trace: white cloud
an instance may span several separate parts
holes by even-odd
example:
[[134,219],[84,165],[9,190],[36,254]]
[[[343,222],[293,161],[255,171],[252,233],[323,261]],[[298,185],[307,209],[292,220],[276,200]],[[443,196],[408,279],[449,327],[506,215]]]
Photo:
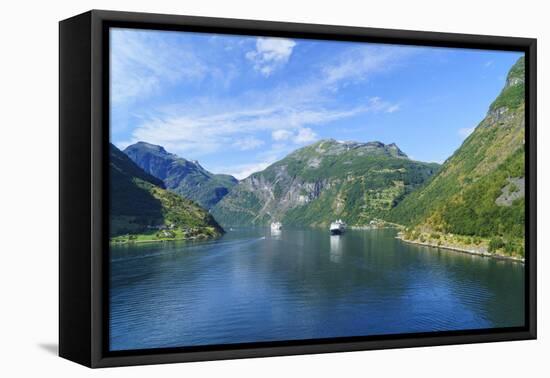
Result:
[[367,111],[369,107],[360,107],[347,110],[332,110],[300,107],[292,108],[275,105],[267,108],[251,108],[244,110],[232,110],[221,112],[214,107],[203,107],[198,114],[190,108],[181,108],[175,113],[156,114],[134,129],[132,135],[132,142],[143,141],[161,145],[187,158],[203,155],[214,152],[229,145],[242,149],[248,149],[259,147],[263,141],[256,138],[249,138],[250,134],[259,131],[269,131],[282,141],[288,133],[295,140],[307,141],[311,139],[313,133],[302,127],[308,125],[322,125],[340,119],[349,117]]
[[387,107],[386,112],[389,113],[393,113],[399,110],[400,108],[401,107],[397,104],[393,105],[391,105]]
[[346,53],[336,57],[333,61],[326,65],[322,69],[325,83],[328,85],[336,84],[341,85],[350,82],[356,82],[365,80],[372,74],[389,70],[402,61],[402,58],[414,53],[415,49],[402,46],[394,47],[366,45],[351,49]]
[[271,75],[276,69],[287,63],[296,44],[293,40],[282,38],[267,38],[261,37],[256,39],[256,43],[255,50],[249,51],[245,55],[247,59],[251,61],[255,70],[267,77]]
[[460,128],[458,131],[458,135],[464,138],[468,137],[474,130],[476,128],[474,127],[470,128]]
[[121,29],[114,29],[111,33],[111,100],[115,103],[128,102],[149,96],[159,91],[166,86],[185,80],[200,80],[207,74],[208,70],[206,66],[189,48],[185,48],[179,44],[167,42],[167,38],[159,37],[158,33]]
[[315,132],[310,128],[303,128],[299,129],[295,138],[294,137],[294,142],[299,144],[312,142],[313,141],[317,139],[317,136]]
[[220,171],[226,172],[231,175],[240,180],[245,178],[256,172],[262,171],[275,161],[266,161],[264,162],[238,165],[226,168],[220,168],[219,172]]
[[233,146],[240,150],[244,151],[256,149],[264,144],[264,141],[254,137],[249,136],[241,139],[236,140],[233,144]]
[[221,167],[213,172],[227,172],[240,180],[245,178],[256,172],[261,171],[282,158],[295,149],[295,145],[289,145],[285,143],[273,143],[270,147],[263,150],[255,156],[254,162],[243,164],[239,164],[226,167]]
[[[213,172],[227,172],[241,178],[283,157],[298,145],[316,141],[318,128],[335,121],[350,118],[370,112],[375,113],[380,112],[391,113],[399,110],[399,106],[377,97],[368,97],[344,105],[335,100],[333,91],[356,80],[362,80],[378,70],[385,70],[396,62],[399,54],[390,49],[367,49],[369,55],[364,51],[360,54],[356,51],[333,59],[329,65],[317,66],[313,79],[298,83],[285,82],[266,91],[250,90],[233,97],[195,97],[185,102],[139,112],[140,121],[134,128],[130,137],[125,139],[124,144],[134,143],[141,140],[164,146],[168,150],[188,159],[199,159],[203,156],[232,148],[245,151],[258,149],[251,159],[254,163],[224,167]],[[256,42],[256,51],[248,57],[257,65],[276,68],[290,57],[295,43],[290,40],[266,38]],[[260,149],[268,140],[261,140],[259,133],[270,135],[275,144],[266,149]],[[361,64],[353,59],[357,57],[364,57]],[[168,72],[162,77],[172,77]],[[368,62],[369,58],[377,63]]]
[[[294,85],[284,83],[267,91],[249,91],[231,99],[196,98],[185,104],[174,104],[171,108],[153,109],[150,114],[139,114],[144,121],[134,129],[131,140],[142,140],[175,145],[180,152],[191,150],[200,154],[215,151],[222,145],[230,145],[236,142],[228,137],[240,138],[259,130],[297,130],[306,126],[317,126],[370,111],[394,112],[400,109],[398,105],[386,102],[374,97],[366,100],[365,104],[352,107],[335,107],[331,88],[346,84],[350,80],[360,79],[377,70],[388,69],[404,52],[400,49],[367,46],[359,49],[355,48],[333,59],[331,64],[319,67],[318,78]],[[133,31],[131,39],[121,30],[118,34],[119,53],[113,57],[119,60],[119,88],[113,83],[115,97],[120,98],[146,95],[157,88],[162,80],[200,79],[204,75],[214,75],[197,61],[193,62],[192,56],[183,55],[178,60],[178,53],[169,48],[148,47],[147,35],[136,38]],[[257,38],[256,49],[249,56],[258,66],[276,64],[289,60],[295,41],[282,38]],[[124,71],[125,67],[135,64],[147,67],[142,75],[138,75],[139,70]],[[284,140],[284,134],[272,134],[274,140]],[[134,72],[133,77],[128,78],[129,72]],[[187,66],[182,71],[178,66]]]
[[318,137],[312,127],[318,127],[335,121],[352,117],[369,112],[386,112],[394,105],[376,97],[367,99],[364,104],[351,108],[325,108],[314,101],[314,104],[304,103],[286,96],[285,101],[267,102],[260,98],[257,103],[240,100],[236,102],[225,103],[214,100],[207,100],[170,107],[143,118],[143,122],[134,128],[131,139],[124,143],[144,141],[160,145],[186,158],[195,158],[219,151],[229,146],[243,150],[251,150],[262,146],[264,142],[254,133],[267,131],[275,142],[291,142],[297,144],[309,143]]
[[287,140],[293,136],[291,135],[293,135],[291,131],[284,129],[280,129],[272,132],[272,139],[275,141],[283,141]]
[[289,140],[297,144],[309,143],[317,139],[317,134],[310,128],[300,128],[296,131],[291,131],[287,129],[282,129],[276,130],[272,132],[272,139],[277,142],[281,142]]

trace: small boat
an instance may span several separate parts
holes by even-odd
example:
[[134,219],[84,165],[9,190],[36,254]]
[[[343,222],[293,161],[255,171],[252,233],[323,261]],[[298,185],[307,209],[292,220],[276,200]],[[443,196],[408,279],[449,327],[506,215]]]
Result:
[[339,235],[345,232],[346,224],[340,219],[338,219],[330,224],[330,233],[333,235]]
[[282,225],[281,222],[272,222],[271,225],[271,230],[274,231],[278,231],[282,229]]

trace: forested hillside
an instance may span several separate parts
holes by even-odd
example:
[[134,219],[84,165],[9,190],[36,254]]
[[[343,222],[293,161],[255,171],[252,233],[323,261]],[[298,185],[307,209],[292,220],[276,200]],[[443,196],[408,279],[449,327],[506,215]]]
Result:
[[423,187],[406,198],[391,211],[388,219],[409,226],[407,237],[414,240],[420,237],[427,239],[441,238],[442,234],[454,234],[455,239],[464,236],[471,237],[460,239],[464,242],[483,245],[484,239],[489,250],[511,254],[524,255],[525,191],[525,151],[524,147],[525,127],[525,112],[524,61],[522,57],[510,70],[503,90],[491,105],[486,117],[475,129],[456,152],[444,163],[439,172]]

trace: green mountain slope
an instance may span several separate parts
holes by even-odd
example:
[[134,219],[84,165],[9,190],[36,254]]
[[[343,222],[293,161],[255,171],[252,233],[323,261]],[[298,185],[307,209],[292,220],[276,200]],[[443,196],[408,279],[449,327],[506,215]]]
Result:
[[492,104],[486,117],[475,129],[456,152],[444,163],[439,172],[423,187],[406,198],[394,209],[390,212],[388,219],[409,226],[417,232],[431,232],[463,235],[491,239],[493,244],[489,249],[522,256],[525,210],[524,188],[525,166],[524,137],[525,132],[524,63],[523,57],[510,70],[504,89]]
[[[123,153],[113,145],[110,145],[110,227],[111,237],[122,235],[140,235],[146,239],[156,239],[185,238],[185,236],[219,236],[223,231],[210,214],[195,203],[167,190],[163,189],[162,181],[145,172],[134,163]],[[161,231],[162,236],[156,236]]]
[[288,224],[304,226],[326,224],[338,217],[351,224],[362,225],[375,218],[379,218],[386,214],[404,197],[437,171],[438,165],[411,161],[395,144],[385,145],[379,142],[360,143],[354,142],[339,142],[332,140],[323,140],[298,150],[260,172],[254,174],[243,180],[210,211],[222,225],[262,225],[275,220]]
[[233,177],[229,175],[219,174],[214,174],[206,170],[196,161],[191,161],[181,158],[174,154],[168,153],[163,147],[143,142],[139,142],[127,147],[124,151],[141,169],[163,181],[166,188],[196,202],[203,207],[209,209],[222,199],[238,181]]

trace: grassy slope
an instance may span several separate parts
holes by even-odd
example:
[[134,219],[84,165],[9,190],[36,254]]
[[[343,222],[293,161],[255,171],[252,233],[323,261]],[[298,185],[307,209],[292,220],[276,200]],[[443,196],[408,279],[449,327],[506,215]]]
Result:
[[410,195],[391,212],[389,219],[395,222],[411,226],[417,231],[453,234],[477,237],[487,241],[500,239],[498,249],[511,254],[523,255],[524,198],[517,199],[509,206],[498,206],[495,202],[508,182],[508,178],[519,178],[525,176],[524,132],[524,85],[522,80],[524,75],[523,60],[519,60],[511,70],[507,82],[512,84],[506,86],[491,106],[487,116],[454,154],[445,162],[440,171],[422,188]]

